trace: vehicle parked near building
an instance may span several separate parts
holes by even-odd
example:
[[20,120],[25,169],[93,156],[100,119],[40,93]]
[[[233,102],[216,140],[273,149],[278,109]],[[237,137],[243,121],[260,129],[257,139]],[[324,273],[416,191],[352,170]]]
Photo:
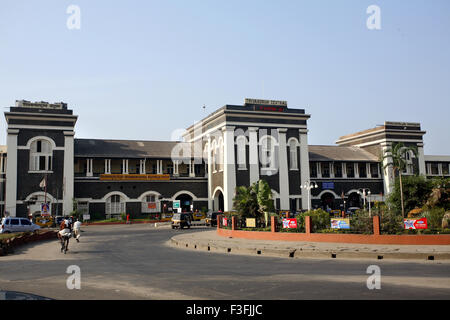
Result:
[[190,228],[192,224],[193,218],[192,214],[190,213],[174,213],[172,217],[172,229],[178,228],[181,229],[184,227]]
[[3,233],[8,233],[29,232],[33,232],[40,229],[40,227],[34,223],[30,222],[30,220],[26,218],[14,217],[6,217],[1,220],[0,227],[0,234]]
[[207,215],[206,220],[205,218],[206,225],[212,227],[217,226],[217,215],[219,215],[223,213],[221,212],[208,212]]

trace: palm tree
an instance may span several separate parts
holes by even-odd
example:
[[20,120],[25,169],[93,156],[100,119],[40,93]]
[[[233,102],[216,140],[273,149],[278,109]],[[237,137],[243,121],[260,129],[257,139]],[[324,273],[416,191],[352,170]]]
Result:
[[260,180],[252,186],[256,188],[257,202],[260,214],[264,215],[265,223],[267,228],[268,222],[268,213],[269,211],[273,211],[274,208],[272,196],[272,192],[268,183],[264,180]]
[[412,152],[416,158],[418,153],[417,147],[413,146],[406,146],[402,143],[396,143],[391,147],[387,149],[385,154],[382,156],[382,160],[386,160],[388,161],[383,167],[384,170],[388,167],[392,167],[394,173],[394,177],[397,172],[399,177],[401,200],[402,216],[405,217],[404,208],[404,203],[402,185],[402,175],[403,171],[407,168],[407,155]]

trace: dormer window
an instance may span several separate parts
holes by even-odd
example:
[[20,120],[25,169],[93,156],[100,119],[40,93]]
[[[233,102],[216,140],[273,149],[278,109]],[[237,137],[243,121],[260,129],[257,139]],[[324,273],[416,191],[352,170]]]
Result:
[[53,152],[51,144],[49,141],[41,139],[42,140],[36,140],[31,143],[30,148],[30,171],[52,171],[52,154]]

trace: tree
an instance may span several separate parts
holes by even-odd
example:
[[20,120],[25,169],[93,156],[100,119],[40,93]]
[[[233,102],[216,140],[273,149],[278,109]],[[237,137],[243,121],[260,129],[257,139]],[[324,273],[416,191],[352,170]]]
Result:
[[[406,212],[416,208],[422,208],[425,204],[432,190],[433,186],[433,181],[427,179],[423,176],[405,176],[402,181],[402,189],[398,178],[396,181],[394,187],[390,195],[389,194],[388,202],[392,209],[397,212],[403,210]],[[404,201],[402,206],[402,194]]]
[[256,194],[251,187],[239,186],[236,189],[235,199],[234,197],[233,202],[233,206],[240,216],[246,218],[246,217],[253,218],[257,216],[258,208],[256,198]]
[[386,154],[384,154],[382,158],[384,161],[386,158],[388,162],[383,167],[384,170],[388,167],[392,167],[394,175],[398,174],[399,179],[401,207],[402,216],[405,217],[405,212],[403,195],[402,176],[403,171],[407,168],[407,154],[413,153],[416,158],[418,154],[416,146],[406,146],[402,143],[395,143],[392,148],[388,148]]
[[[241,217],[262,218],[264,214],[274,209],[271,188],[265,180],[260,180],[248,187],[242,186],[236,187],[236,194],[233,200],[233,205],[234,209],[238,212]],[[267,217],[266,219],[265,219],[267,224]]]

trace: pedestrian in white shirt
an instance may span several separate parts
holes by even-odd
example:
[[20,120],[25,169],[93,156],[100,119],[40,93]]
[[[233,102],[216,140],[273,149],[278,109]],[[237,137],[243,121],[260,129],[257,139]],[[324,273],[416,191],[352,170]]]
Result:
[[78,243],[79,241],[81,230],[81,222],[77,219],[73,226],[74,236],[77,241]]

